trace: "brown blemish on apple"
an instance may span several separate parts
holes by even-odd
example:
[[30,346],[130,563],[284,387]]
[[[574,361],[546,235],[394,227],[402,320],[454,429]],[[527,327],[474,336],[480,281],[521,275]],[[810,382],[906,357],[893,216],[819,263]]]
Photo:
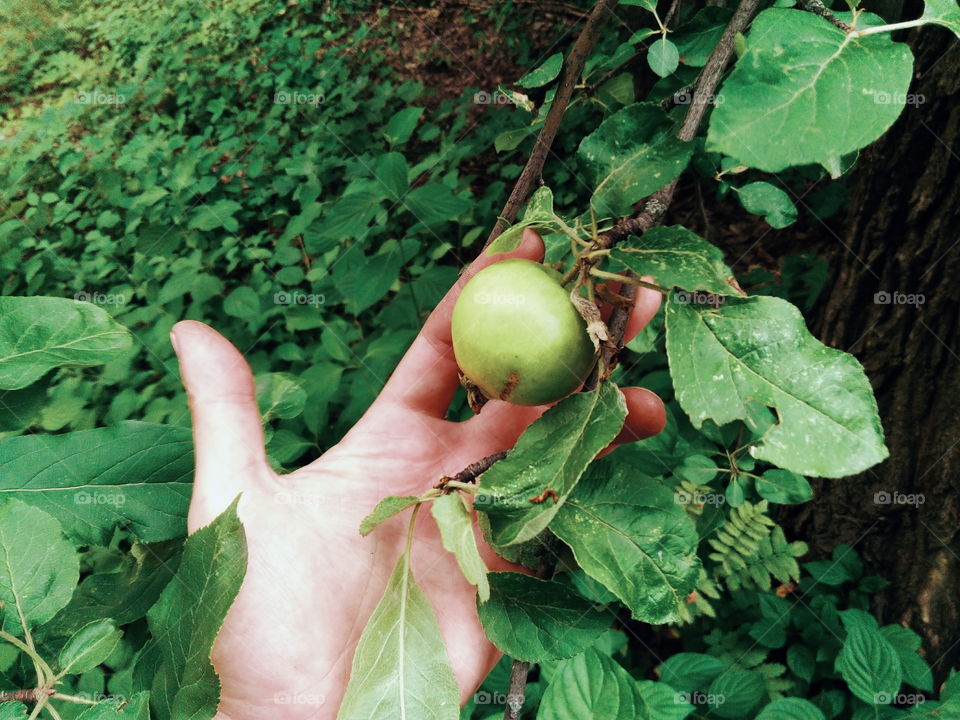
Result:
[[511,371],[508,376],[505,384],[499,395],[499,399],[507,401],[519,383],[520,378],[516,371]]

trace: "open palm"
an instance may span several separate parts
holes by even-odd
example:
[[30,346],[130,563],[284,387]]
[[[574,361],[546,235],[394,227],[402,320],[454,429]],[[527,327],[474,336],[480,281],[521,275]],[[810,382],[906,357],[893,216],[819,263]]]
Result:
[[[362,519],[386,495],[420,495],[445,474],[453,474],[484,456],[512,447],[523,430],[547,408],[521,408],[498,401],[489,402],[478,415],[460,424],[443,419],[459,381],[450,341],[450,316],[455,299],[469,276],[492,262],[512,257],[542,259],[543,243],[529,230],[517,251],[475,261],[438,306],[374,404],[342,441],[310,465],[288,475],[277,475],[267,464],[252,375],[240,352],[208,326],[191,321],[179,323],[171,334],[191,404],[197,467],[188,525],[191,532],[213,520],[241,492],[238,512],[246,533],[249,556],[246,577],[213,648],[212,660],[223,684],[219,720],[258,720],[283,716],[286,720],[335,718],[348,681],[353,654],[366,622],[380,598],[404,546],[409,515],[391,519],[365,539],[357,530]],[[421,513],[416,523],[412,572],[434,608],[464,700],[472,694],[501,655],[485,638],[475,610],[475,589],[464,579],[453,556],[444,549],[430,513]],[[646,389],[625,389],[629,415],[617,443],[645,437],[660,431],[666,419],[661,401]],[[640,330],[658,309],[659,293],[640,290],[627,330],[628,338]],[[491,569],[511,569],[483,541],[477,533],[484,558]]]

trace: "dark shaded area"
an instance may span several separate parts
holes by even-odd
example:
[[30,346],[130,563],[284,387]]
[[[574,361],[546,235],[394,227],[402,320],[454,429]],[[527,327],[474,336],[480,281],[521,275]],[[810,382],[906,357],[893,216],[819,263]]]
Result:
[[[906,38],[917,56],[912,90],[923,103],[908,106],[893,128],[863,153],[850,181],[851,200],[846,216],[833,228],[823,225],[821,249],[829,258],[832,275],[812,330],[824,343],[854,353],[863,363],[876,392],[890,452],[888,461],[855,478],[815,481],[815,499],[783,519],[795,538],[809,541],[812,555],[823,557],[840,542],[855,545],[873,571],[892,582],[874,601],[880,623],[905,623],[925,636],[924,651],[938,683],[960,662],[960,501],[960,410],[955,399],[960,381],[960,159],[954,149],[959,147],[960,47],[951,32],[930,26]],[[923,304],[909,304],[912,296],[923,296]]]

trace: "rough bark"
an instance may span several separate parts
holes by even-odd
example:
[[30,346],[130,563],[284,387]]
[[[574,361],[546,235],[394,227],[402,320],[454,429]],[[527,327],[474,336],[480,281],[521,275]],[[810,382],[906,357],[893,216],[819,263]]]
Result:
[[[859,477],[815,482],[816,499],[788,520],[795,537],[805,537],[820,555],[839,542],[854,543],[871,569],[892,582],[873,607],[884,623],[904,623],[924,635],[926,656],[939,683],[951,667],[960,667],[960,401],[960,156],[960,49],[952,35],[938,28],[926,28],[906,36],[916,56],[913,92],[923,95],[924,103],[907,107],[895,126],[862,156],[851,180],[851,206],[840,228],[824,228],[824,234],[836,233],[833,278],[814,333],[828,344],[854,353],[863,363],[875,389],[891,455],[886,462]],[[924,503],[918,506],[875,503],[875,493],[923,494]],[[875,293],[923,294],[923,305],[876,303]]]

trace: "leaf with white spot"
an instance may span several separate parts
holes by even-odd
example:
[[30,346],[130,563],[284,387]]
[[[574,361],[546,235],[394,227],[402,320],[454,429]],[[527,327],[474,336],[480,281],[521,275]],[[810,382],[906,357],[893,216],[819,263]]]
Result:
[[[880,34],[857,38],[815,15],[801,10],[773,8],[762,11],[752,23],[744,53],[721,87],[709,123],[706,150],[725,154],[751,167],[775,173],[791,166],[817,163],[828,168],[836,164],[835,159],[872,143],[895,121],[903,108],[912,74],[913,60],[909,47]],[[860,16],[860,23],[874,23],[877,18],[866,13]],[[843,19],[849,19],[849,13],[836,13]]]
[[[474,501],[474,508],[486,513],[489,521],[491,543],[498,547],[523,543],[534,538],[545,529],[574,488],[589,464],[616,436],[622,427],[626,412],[624,396],[612,382],[604,382],[594,391],[574,394],[562,400],[533,422],[521,436],[509,455],[496,463],[480,477],[481,492]],[[542,495],[547,490],[553,490],[553,495]]]
[[779,419],[751,449],[751,455],[802,475],[821,477],[840,477],[860,472],[888,457],[876,404],[868,379],[858,361],[853,356],[823,345],[810,334],[798,309],[776,297],[761,296],[746,298],[727,298],[719,308],[670,301],[666,309],[666,340],[669,364],[678,402],[698,429],[708,418],[719,425],[747,418],[751,401],[774,408]]
[[581,141],[577,155],[594,183],[594,191],[590,202],[598,214],[605,217],[619,217],[630,213],[632,205],[675,179],[689,163],[694,144],[676,138],[676,125],[656,103],[638,103],[622,109],[605,119],[597,129]]
[[735,282],[732,270],[724,263],[723,251],[680,225],[655,227],[640,236],[630,236],[611,251],[611,260],[641,276],[646,275],[652,276],[658,284],[668,288],[681,288],[688,291],[702,291],[718,295],[738,295],[742,294]]
[[570,547],[583,570],[615,594],[630,610],[635,619],[649,623],[664,623],[676,620],[679,607],[694,586],[701,567],[695,550],[699,539],[695,525],[668,487],[643,475],[631,467],[608,460],[595,464],[551,522],[549,528]]

